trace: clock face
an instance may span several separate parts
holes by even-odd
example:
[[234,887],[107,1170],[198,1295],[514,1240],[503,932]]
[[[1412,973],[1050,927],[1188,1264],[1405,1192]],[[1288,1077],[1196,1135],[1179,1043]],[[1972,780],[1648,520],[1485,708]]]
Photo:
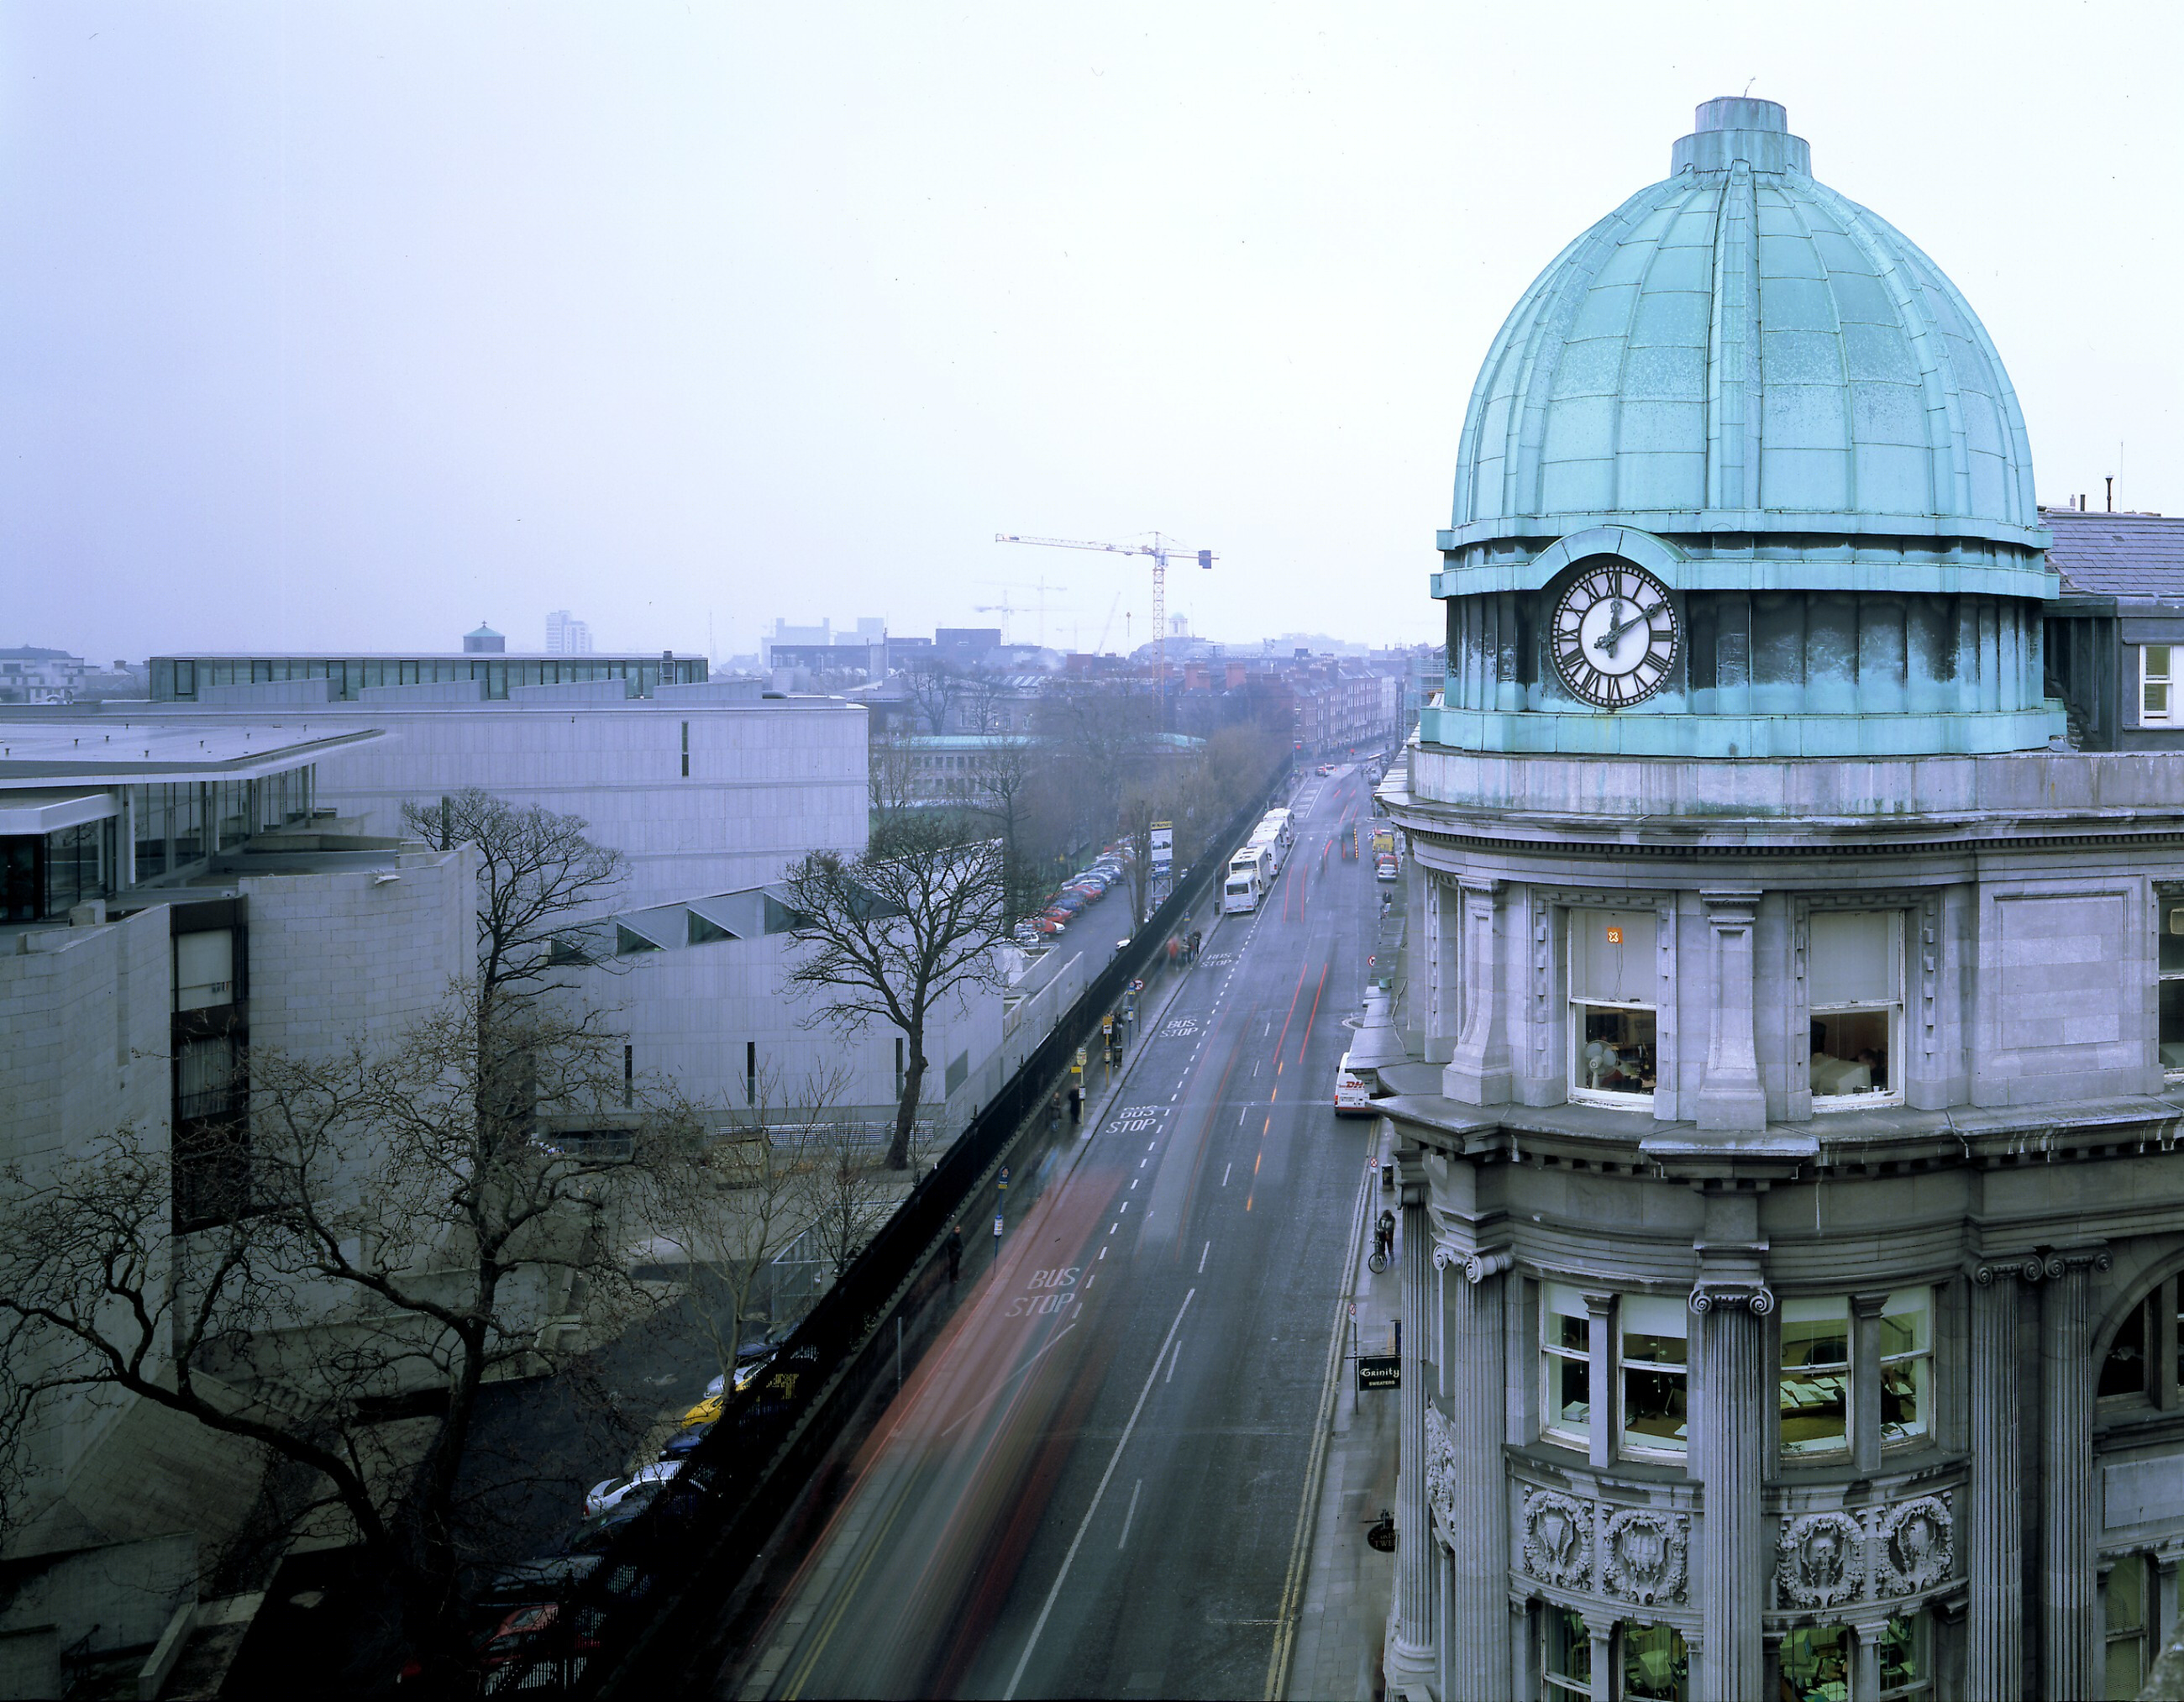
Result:
[[1617,708],[1638,703],[1652,695],[1669,677],[1680,645],[1680,626],[1668,588],[1651,574],[1627,562],[1610,559],[1584,569],[1556,603],[1549,634],[1554,665],[1566,688],[1580,700],[1603,708]]

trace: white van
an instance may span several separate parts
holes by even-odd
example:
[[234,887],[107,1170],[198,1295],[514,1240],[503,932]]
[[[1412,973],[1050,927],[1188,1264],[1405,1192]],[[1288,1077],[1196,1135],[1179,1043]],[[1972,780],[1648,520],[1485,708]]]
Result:
[[1351,1067],[1351,1053],[1346,1050],[1337,1067],[1334,1098],[1334,1108],[1337,1116],[1373,1115],[1373,1098],[1367,1075],[1353,1071]]

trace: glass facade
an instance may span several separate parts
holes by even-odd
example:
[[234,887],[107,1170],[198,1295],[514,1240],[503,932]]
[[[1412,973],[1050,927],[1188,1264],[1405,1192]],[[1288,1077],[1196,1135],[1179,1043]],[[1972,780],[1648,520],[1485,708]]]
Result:
[[151,696],[153,701],[195,701],[207,687],[271,684],[322,678],[329,682],[329,695],[333,700],[355,701],[365,688],[478,681],[488,700],[504,700],[512,688],[627,679],[632,696],[650,698],[660,684],[703,684],[710,675],[705,657],[558,656],[532,658],[464,655],[408,657],[247,656],[153,659]]
[[77,824],[41,834],[9,835],[0,840],[0,921],[20,923],[62,918],[76,905],[109,896],[118,885],[118,826],[112,818]]
[[1686,1449],[1689,1312],[1683,1299],[1662,1297],[1624,1297],[1618,1304],[1622,1447],[1626,1453],[1637,1455],[1682,1454]]
[[1626,1702],[1689,1702],[1691,1693],[1688,1650],[1682,1635],[1674,1627],[1624,1625],[1618,1633],[1621,1646],[1619,1697]]

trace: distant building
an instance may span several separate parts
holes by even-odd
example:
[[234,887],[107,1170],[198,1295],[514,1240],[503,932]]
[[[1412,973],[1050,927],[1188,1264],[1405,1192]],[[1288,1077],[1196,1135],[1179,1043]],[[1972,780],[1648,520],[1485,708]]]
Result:
[[212,706],[244,701],[264,706],[274,700],[261,692],[233,697],[236,689],[282,684],[293,688],[279,700],[301,706],[315,702],[370,701],[373,694],[436,686],[437,700],[500,700],[536,688],[625,684],[627,696],[650,699],[661,686],[704,684],[710,674],[705,658],[669,653],[595,655],[582,659],[505,654],[497,641],[491,651],[470,650],[464,655],[401,653],[276,655],[208,651],[153,657],[150,662],[152,701]]
[[464,651],[469,654],[500,653],[505,650],[505,641],[503,635],[482,622],[478,628],[465,635],[463,642]]
[[31,646],[0,649],[0,704],[55,704],[70,702],[90,669],[83,659],[63,650]]
[[2075,748],[2100,751],[2184,750],[2184,517],[2048,506],[2040,516],[2053,535],[2047,558],[2059,574],[2061,596],[2044,611],[2045,689],[2065,703],[2069,743]]
[[546,618],[546,652],[554,656],[590,656],[593,652],[593,637],[588,623],[572,616],[569,611],[564,609],[549,612]]

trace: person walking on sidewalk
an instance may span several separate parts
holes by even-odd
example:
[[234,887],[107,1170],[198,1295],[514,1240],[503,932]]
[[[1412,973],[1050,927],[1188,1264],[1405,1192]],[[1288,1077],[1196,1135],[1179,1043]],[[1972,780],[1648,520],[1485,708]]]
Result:
[[948,1280],[952,1286],[958,1281],[963,1246],[961,1225],[952,1225],[946,1243],[948,1263]]
[[1396,1226],[1396,1221],[1392,1212],[1384,1209],[1377,1220],[1374,1235],[1374,1253],[1384,1264],[1392,1255]]

